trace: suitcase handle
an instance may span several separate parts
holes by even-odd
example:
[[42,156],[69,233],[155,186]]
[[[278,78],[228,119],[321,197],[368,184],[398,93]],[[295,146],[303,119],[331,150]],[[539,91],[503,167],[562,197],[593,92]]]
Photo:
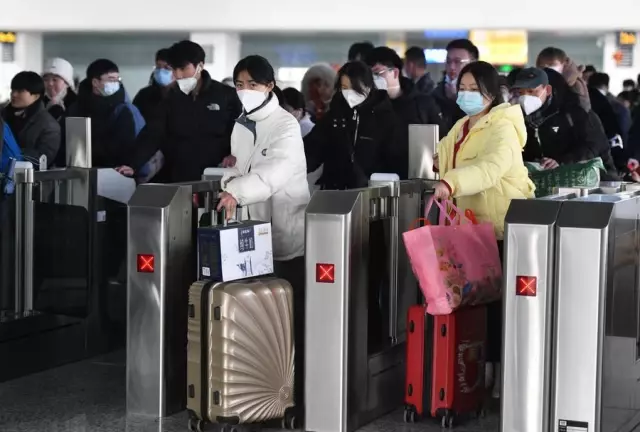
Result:
[[239,224],[242,222],[241,221],[237,219],[237,213],[242,207],[237,205],[236,210],[236,218],[232,218],[228,220],[226,218],[226,209],[222,208],[220,212],[217,213],[221,215],[222,221],[221,225],[225,227],[231,224]]

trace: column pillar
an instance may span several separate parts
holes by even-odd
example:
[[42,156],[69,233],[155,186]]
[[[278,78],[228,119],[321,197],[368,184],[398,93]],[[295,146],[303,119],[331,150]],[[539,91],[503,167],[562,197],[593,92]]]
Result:
[[384,45],[392,49],[403,59],[406,51],[408,47],[406,43],[406,34],[402,32],[390,32],[384,34]]
[[[625,79],[631,79],[635,81],[640,73],[640,44],[636,43],[632,48],[632,60],[630,65],[620,66],[614,57],[619,48],[618,39],[618,33],[609,33],[604,36],[603,50],[604,54],[603,66],[602,71],[610,76],[610,92],[616,96],[622,89],[622,84]],[[636,39],[640,38],[640,34],[636,34]]]
[[44,60],[43,57],[43,38],[42,33],[35,33],[29,32],[27,33],[17,33],[15,47],[15,63],[21,70],[32,71],[41,74]]
[[15,36],[15,41],[0,43],[0,104],[9,98],[10,92],[10,83],[13,77],[19,72],[25,70],[31,70],[40,74],[43,65],[42,42],[42,33],[17,33]]
[[205,67],[213,78],[219,81],[232,75],[233,69],[240,59],[241,51],[241,44],[240,35],[236,33],[211,33],[200,32],[191,34],[189,39],[201,45],[205,51]]

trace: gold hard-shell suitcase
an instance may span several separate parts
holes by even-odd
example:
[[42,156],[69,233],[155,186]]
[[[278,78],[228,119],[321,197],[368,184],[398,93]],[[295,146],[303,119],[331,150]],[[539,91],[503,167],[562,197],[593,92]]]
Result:
[[189,291],[187,366],[187,406],[190,418],[189,425],[190,430],[199,431],[208,422],[232,425],[263,422],[286,417],[294,405],[293,385],[294,375],[293,289],[287,281],[273,277],[226,282],[199,281],[192,284]]

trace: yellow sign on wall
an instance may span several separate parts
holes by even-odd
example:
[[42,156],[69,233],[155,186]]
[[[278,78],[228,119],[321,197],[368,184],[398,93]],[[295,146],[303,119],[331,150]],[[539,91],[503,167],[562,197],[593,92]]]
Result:
[[15,44],[16,42],[16,34],[13,32],[0,32],[0,43]]
[[618,44],[622,46],[629,45],[635,45],[637,42],[637,37],[636,33],[632,32],[622,31],[623,32],[619,32]]
[[506,64],[511,65],[524,65],[528,63],[528,35],[527,31],[513,30],[500,30],[496,31],[474,30],[470,32],[469,39],[478,47],[480,54],[480,60],[496,65]]

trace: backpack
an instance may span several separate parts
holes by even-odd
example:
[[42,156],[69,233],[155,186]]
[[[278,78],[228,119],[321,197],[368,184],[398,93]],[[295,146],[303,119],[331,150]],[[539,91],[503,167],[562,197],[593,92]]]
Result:
[[8,124],[4,122],[3,129],[3,139],[2,146],[0,146],[0,195],[9,195],[14,192],[13,173],[13,169],[16,161],[23,161],[24,159],[20,148],[15,137]]
[[8,124],[4,122],[3,133],[3,139],[2,148],[0,148],[0,172],[3,174],[7,173],[8,167],[9,169],[10,159],[14,159],[17,161],[23,161],[24,159],[20,148],[15,137]]
[[137,107],[130,102],[126,101],[116,106],[112,115],[111,122],[114,123],[119,117],[122,112],[125,108],[129,110],[133,117],[135,128],[135,132],[136,138],[146,124],[146,123],[144,118]]

